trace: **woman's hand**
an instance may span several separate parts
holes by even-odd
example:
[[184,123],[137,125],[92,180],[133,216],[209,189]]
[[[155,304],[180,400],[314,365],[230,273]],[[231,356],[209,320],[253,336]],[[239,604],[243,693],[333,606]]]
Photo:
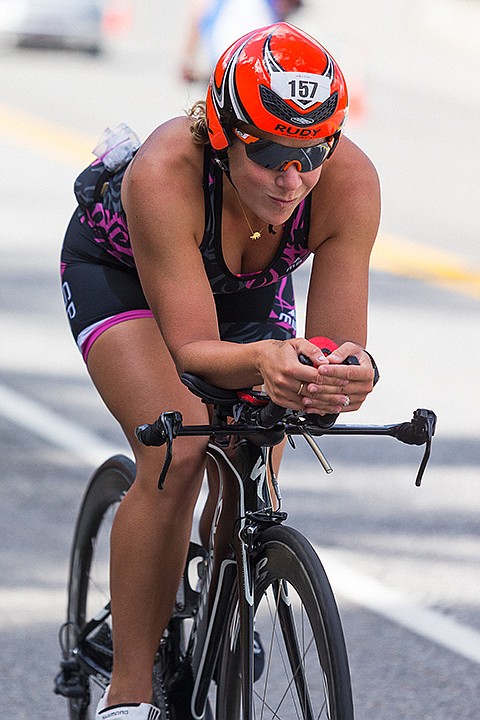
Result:
[[[283,341],[269,341],[264,344],[261,355],[260,368],[266,392],[280,406],[322,415],[357,410],[373,388],[374,371],[368,354],[355,343],[345,343],[326,357],[319,348],[305,339],[299,338],[293,340]],[[357,358],[359,365],[342,365],[349,355]],[[302,353],[312,362],[313,366],[303,365],[298,358]]]
[[[359,409],[367,396],[373,390],[374,371],[370,357],[361,347],[352,342],[348,342],[343,344],[326,357],[326,361],[317,367],[317,374],[322,379],[320,383],[313,381],[303,390],[303,406],[307,412],[317,412],[317,414],[347,412],[354,411]],[[344,397],[326,395],[325,388],[330,387],[332,383],[340,380],[344,384],[340,387]],[[359,365],[346,365],[342,364],[351,355],[358,360]],[[333,402],[325,412],[323,408],[326,401]],[[317,409],[319,401],[321,405],[321,412]]]
[[[265,389],[271,399],[280,406],[300,410],[307,409],[318,414],[339,412],[338,408],[343,408],[348,401],[345,391],[348,382],[348,378],[345,373],[337,373],[335,367],[333,372],[322,372],[323,367],[326,371],[330,367],[329,360],[317,346],[302,338],[285,341],[268,341],[263,344],[260,362],[260,371],[262,375]],[[304,355],[314,364],[311,366],[302,364],[299,359],[300,355]],[[357,352],[358,346],[354,346]]]

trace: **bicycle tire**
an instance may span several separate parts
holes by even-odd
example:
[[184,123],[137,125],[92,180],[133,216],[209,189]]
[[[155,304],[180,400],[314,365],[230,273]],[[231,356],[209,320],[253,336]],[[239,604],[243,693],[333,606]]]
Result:
[[[255,630],[260,634],[264,656],[264,668],[254,685],[254,718],[288,720],[294,717],[306,720],[353,720],[353,708],[350,675],[343,631],[337,605],[323,566],[311,545],[298,531],[286,526],[277,526],[266,529],[260,536],[259,551],[254,561]],[[236,590],[231,600],[225,624],[226,631],[219,661],[216,706],[217,720],[254,720],[243,716],[241,699],[242,685],[238,633],[239,621],[238,600]]]
[[[86,623],[109,602],[109,552],[108,548],[111,525],[118,505],[133,482],[135,475],[135,464],[122,454],[109,459],[95,471],[84,494],[76,524],[71,552],[68,588],[67,633],[67,651],[69,656],[76,647],[79,633]],[[91,692],[89,675],[80,668],[80,682],[85,691],[83,698],[68,698],[70,720],[88,720],[94,716],[95,708]],[[91,650],[99,653],[99,662],[108,668],[111,651],[111,635],[109,626],[106,621],[99,629]],[[105,540],[106,547],[102,547]]]

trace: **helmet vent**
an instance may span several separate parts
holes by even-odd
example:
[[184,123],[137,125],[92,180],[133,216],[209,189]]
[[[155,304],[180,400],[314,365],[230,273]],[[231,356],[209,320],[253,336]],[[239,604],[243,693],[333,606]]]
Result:
[[269,88],[263,85],[259,85],[261,99],[266,109],[273,115],[279,119],[289,123],[298,127],[320,123],[334,114],[338,103],[338,92],[336,91],[317,108],[308,113],[300,115],[292,107]]

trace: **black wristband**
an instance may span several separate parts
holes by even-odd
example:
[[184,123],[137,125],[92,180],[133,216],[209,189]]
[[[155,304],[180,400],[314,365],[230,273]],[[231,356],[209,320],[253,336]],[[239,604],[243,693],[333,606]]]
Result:
[[380,378],[380,374],[376,363],[372,355],[366,350],[363,351],[369,356],[374,372],[373,386],[374,385],[375,386]]

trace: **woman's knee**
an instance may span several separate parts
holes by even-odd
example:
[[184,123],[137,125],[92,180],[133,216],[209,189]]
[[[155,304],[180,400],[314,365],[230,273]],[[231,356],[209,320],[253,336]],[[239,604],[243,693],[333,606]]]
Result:
[[[202,481],[206,463],[206,441],[201,438],[177,438],[173,445],[173,453],[161,494],[164,500],[172,496],[181,497],[186,500],[190,497],[195,502]],[[166,449],[162,448],[144,448],[136,454],[136,461],[137,469],[135,485],[137,490],[156,496],[159,492],[158,487],[158,482],[166,460]]]

